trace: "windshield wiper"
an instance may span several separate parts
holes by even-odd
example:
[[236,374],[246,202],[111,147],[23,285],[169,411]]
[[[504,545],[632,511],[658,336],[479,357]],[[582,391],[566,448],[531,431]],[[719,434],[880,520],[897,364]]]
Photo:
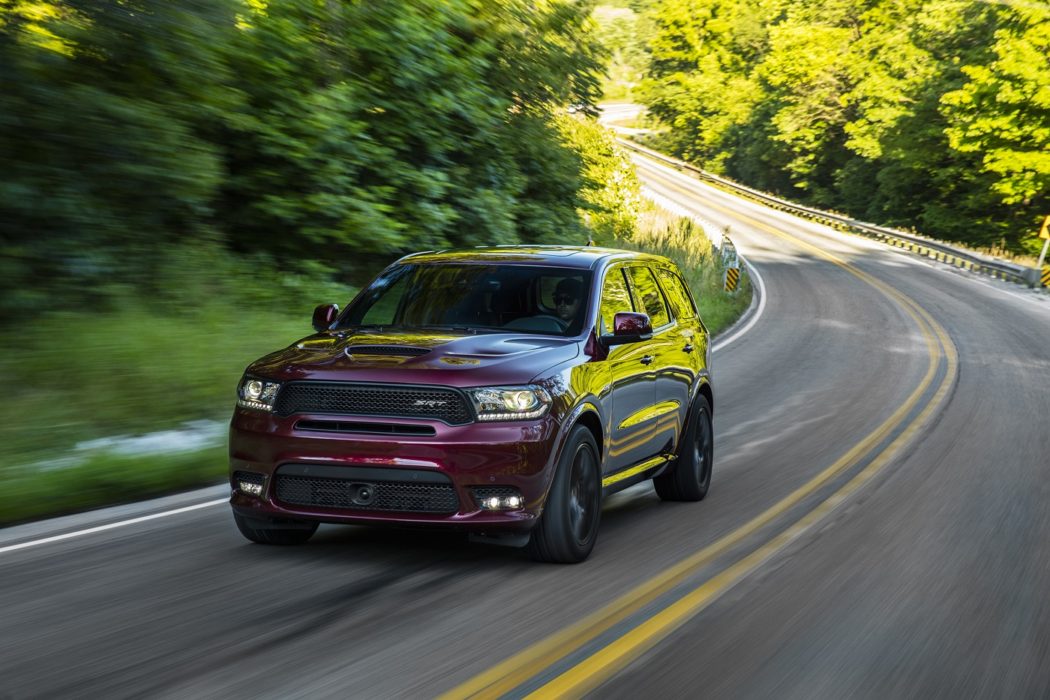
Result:
[[363,330],[382,332],[386,330],[392,330],[390,326],[386,326],[377,324],[351,324],[346,326],[343,326],[333,329],[342,332],[349,332],[351,333]]
[[500,329],[450,324],[424,324],[426,325],[412,326],[412,328],[431,330],[446,330],[456,332],[463,332],[475,335],[482,333],[495,333],[506,332]]

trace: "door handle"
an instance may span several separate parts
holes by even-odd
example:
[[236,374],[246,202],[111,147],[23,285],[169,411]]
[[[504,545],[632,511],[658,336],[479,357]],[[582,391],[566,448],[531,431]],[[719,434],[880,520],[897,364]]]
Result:
[[694,346],[692,343],[688,343],[684,346],[683,350],[686,352],[692,352],[694,348]]
[[652,355],[646,355],[641,358],[641,362],[646,365],[647,365],[651,364],[654,360],[656,358]]

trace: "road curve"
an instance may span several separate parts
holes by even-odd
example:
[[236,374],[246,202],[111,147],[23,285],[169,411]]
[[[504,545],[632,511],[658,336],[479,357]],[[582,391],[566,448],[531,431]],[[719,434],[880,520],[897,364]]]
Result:
[[[467,543],[456,535],[324,526],[305,548],[267,548],[244,542],[224,506],[210,506],[18,549],[11,546],[74,529],[63,524],[0,534],[0,697],[82,696],[119,697],[479,697],[593,693],[602,696],[822,697],[1049,696],[1050,687],[1050,432],[1045,427],[1050,409],[1050,303],[742,201],[658,166],[642,164],[639,171],[650,190],[719,228],[728,225],[734,241],[764,278],[765,311],[745,335],[714,354],[716,459],[712,494],[700,504],[664,504],[643,484],[607,502],[596,552],[580,566],[541,566],[512,550]],[[101,514],[100,526],[124,516]]]

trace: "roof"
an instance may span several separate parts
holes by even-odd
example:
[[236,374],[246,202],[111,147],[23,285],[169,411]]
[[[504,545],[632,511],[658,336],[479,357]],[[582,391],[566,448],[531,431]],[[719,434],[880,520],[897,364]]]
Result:
[[663,259],[647,254],[624,250],[591,246],[527,245],[508,245],[504,246],[485,246],[416,253],[403,258],[398,262],[429,263],[460,262],[465,263],[537,264],[576,268],[591,269],[601,260],[609,258]]

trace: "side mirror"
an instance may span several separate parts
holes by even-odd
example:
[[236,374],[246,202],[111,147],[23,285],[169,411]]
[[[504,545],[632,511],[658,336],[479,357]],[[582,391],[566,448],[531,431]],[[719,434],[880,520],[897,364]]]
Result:
[[317,332],[321,332],[330,328],[337,318],[339,311],[338,305],[334,304],[318,305],[313,311],[312,322],[313,327]]
[[646,314],[631,312],[619,312],[614,315],[612,334],[603,335],[600,340],[605,347],[637,342],[648,340],[652,338],[652,328],[650,319]]

